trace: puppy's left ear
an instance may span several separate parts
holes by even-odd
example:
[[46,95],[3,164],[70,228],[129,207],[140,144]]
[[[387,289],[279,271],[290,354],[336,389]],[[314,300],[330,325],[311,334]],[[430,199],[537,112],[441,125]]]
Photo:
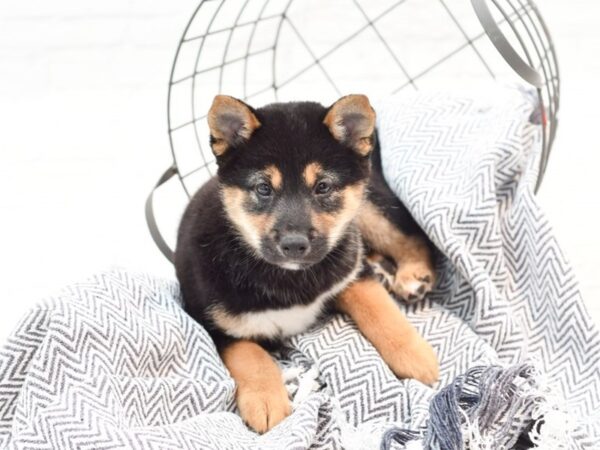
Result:
[[218,157],[223,155],[228,149],[248,140],[254,131],[261,126],[261,124],[250,107],[242,101],[230,96],[222,95],[217,95],[214,99],[211,107],[208,113],[208,122],[210,131],[211,145],[214,154]]
[[365,95],[355,95],[343,96],[330,107],[324,119],[324,123],[329,129],[334,138],[340,142],[349,146],[358,153],[363,156],[367,156],[373,149],[373,136],[375,129],[375,113],[368,99]]

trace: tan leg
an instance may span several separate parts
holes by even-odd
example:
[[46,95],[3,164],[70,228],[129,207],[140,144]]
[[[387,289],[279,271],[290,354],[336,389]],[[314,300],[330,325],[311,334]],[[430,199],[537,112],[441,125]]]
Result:
[[243,419],[250,427],[259,433],[265,433],[279,423],[291,413],[291,405],[283,381],[281,371],[270,355],[259,344],[246,340],[238,340],[225,347],[221,353],[224,363],[237,385],[236,398],[237,404]]
[[435,272],[429,248],[423,238],[417,235],[407,236],[379,212],[375,205],[366,201],[358,217],[358,223],[362,236],[372,249],[379,253],[389,256],[396,262],[397,269],[392,287],[393,291],[406,301],[413,302],[421,300],[432,288],[435,281]]
[[439,366],[436,355],[432,348],[418,333],[416,329],[412,326],[383,286],[374,279],[364,279],[352,284],[338,296],[337,306],[343,312],[348,314],[355,322],[362,333],[374,346],[398,378],[413,378],[430,385],[439,379]]

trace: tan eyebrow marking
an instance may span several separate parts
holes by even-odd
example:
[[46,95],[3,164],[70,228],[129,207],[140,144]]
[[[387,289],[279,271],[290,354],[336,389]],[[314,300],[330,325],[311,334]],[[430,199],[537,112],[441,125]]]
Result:
[[309,188],[312,188],[316,182],[317,179],[323,170],[322,166],[316,162],[312,162],[307,164],[303,172],[303,176],[306,184]]
[[271,185],[275,189],[280,189],[282,185],[282,174],[280,170],[274,165],[270,165],[265,168],[264,173],[269,177]]
[[333,212],[321,212],[311,211],[311,221],[313,226],[321,233],[328,236],[329,245],[333,246],[341,236],[346,227],[360,212],[363,202],[365,194],[365,183],[358,183],[353,185],[349,185],[340,192],[333,195],[340,195],[343,199],[343,205],[340,210]]

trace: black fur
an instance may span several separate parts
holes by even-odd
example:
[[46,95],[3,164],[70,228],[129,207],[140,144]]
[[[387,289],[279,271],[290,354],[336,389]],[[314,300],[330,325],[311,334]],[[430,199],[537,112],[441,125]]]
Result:
[[[388,187],[382,175],[379,151],[374,152],[372,158],[362,156],[333,138],[323,121],[328,109],[316,103],[298,103],[274,104],[252,111],[261,124],[248,141],[240,141],[217,158],[219,168],[218,175],[205,184],[192,199],[182,219],[178,236],[175,265],[182,292],[186,311],[204,325],[219,346],[231,339],[211,319],[210,308],[217,304],[233,314],[286,308],[295,305],[305,305],[346,277],[354,268],[362,244],[358,229],[351,223],[332,249],[326,249],[325,238],[313,242],[315,253],[325,255],[304,270],[287,270],[260,257],[249,247],[225,212],[220,192],[223,187],[233,186],[248,190],[253,189],[257,172],[269,165],[275,165],[281,172],[284,182],[280,196],[285,200],[276,205],[274,199],[260,199],[245,206],[250,214],[271,213],[276,207],[285,219],[286,223],[303,228],[311,225],[302,204],[316,211],[331,212],[341,208],[340,202],[315,196],[301,178],[302,168],[314,161],[335,173],[334,187],[340,188],[369,180],[368,199],[378,206],[392,222],[397,223],[405,233],[420,232],[409,213]],[[359,277],[373,276],[368,265],[364,264]]]
[[327,127],[322,123],[327,111],[321,104],[310,102],[298,102],[296,103],[275,103],[253,111],[262,125],[254,133],[249,141],[242,143],[218,158],[220,180],[225,184],[244,186],[245,181],[257,170],[270,163],[275,163],[282,172],[284,179],[288,180],[288,189],[301,185],[299,169],[312,161],[318,161],[326,167],[335,167],[340,177],[340,185],[352,184],[369,176],[369,159],[355,155],[344,145],[333,139]]
[[213,324],[206,310],[215,302],[219,302],[233,313],[279,309],[295,305],[307,304],[337,281],[343,279],[351,270],[354,265],[359,237],[358,230],[352,227],[334,249],[321,262],[306,270],[293,271],[284,269],[255,257],[247,248],[224,214],[219,197],[219,180],[215,177],[203,186],[190,203],[182,220],[177,246],[176,259],[177,276],[180,282],[186,311],[205,326],[218,345],[227,340],[226,335]]

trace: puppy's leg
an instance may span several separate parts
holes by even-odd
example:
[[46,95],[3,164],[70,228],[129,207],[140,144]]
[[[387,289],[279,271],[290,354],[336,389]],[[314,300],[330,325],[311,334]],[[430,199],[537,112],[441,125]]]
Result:
[[392,258],[396,261],[397,267],[393,287],[393,291],[402,298],[411,303],[419,301],[423,299],[427,293],[431,291],[435,282],[436,275],[430,250],[424,239],[417,235],[409,236],[404,235],[396,241],[396,247],[391,248]]
[[366,262],[370,267],[376,279],[389,291],[391,291],[394,284],[394,277],[396,270],[395,263],[385,256],[380,253],[370,252],[366,258]]
[[363,279],[353,283],[338,296],[337,305],[342,312],[346,313],[353,319],[364,336],[371,342],[394,373],[401,378],[413,378],[430,385],[439,379],[439,367],[437,358],[431,346],[419,335],[417,331],[408,321],[384,287],[377,281],[373,279]]
[[405,234],[385,217],[373,203],[367,201],[359,214],[358,223],[363,238],[373,250],[390,257],[394,260],[397,266],[395,277],[392,286],[392,290],[403,299],[409,302],[415,302],[421,300],[432,288],[435,281],[435,272],[430,250],[424,238],[417,234],[409,235]]
[[246,340],[238,340],[229,344],[222,349],[221,354],[224,363],[237,385],[236,398],[237,404],[243,419],[250,427],[259,433],[267,432],[291,413],[291,406],[286,389],[283,382],[281,371],[270,355],[259,344]]

